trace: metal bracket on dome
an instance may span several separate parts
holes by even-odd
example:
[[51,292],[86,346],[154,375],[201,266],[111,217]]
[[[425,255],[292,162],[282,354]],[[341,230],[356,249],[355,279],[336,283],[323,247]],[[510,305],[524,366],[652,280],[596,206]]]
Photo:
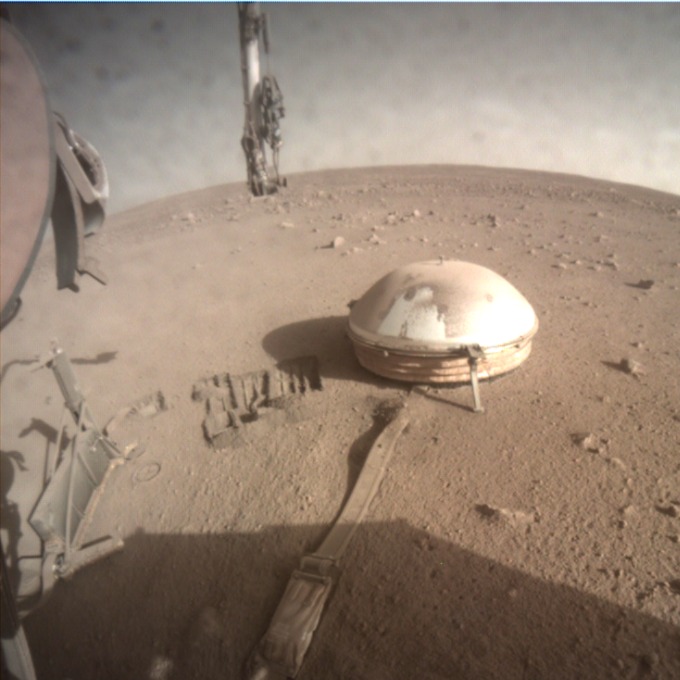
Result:
[[474,404],[473,410],[477,413],[483,413],[484,409],[481,403],[478,375],[478,361],[485,356],[482,348],[478,345],[466,346],[465,350],[467,354],[469,364],[471,385],[473,394]]

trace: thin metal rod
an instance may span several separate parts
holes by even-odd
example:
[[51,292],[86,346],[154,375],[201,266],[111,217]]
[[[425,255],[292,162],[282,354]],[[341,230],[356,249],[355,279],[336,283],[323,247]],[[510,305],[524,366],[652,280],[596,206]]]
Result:
[[46,486],[52,478],[56,469],[61,449],[65,427],[65,420],[67,409],[65,405],[62,410],[58,436],[56,444],[56,451],[53,457],[50,457],[48,447],[48,455],[46,475],[44,484]]
[[71,532],[72,514],[73,492],[75,474],[76,458],[76,448],[78,440],[82,433],[82,422],[84,411],[84,403],[82,403],[78,416],[77,429],[77,433],[73,440],[71,460],[71,468],[69,471],[69,479],[66,514],[65,543],[65,556],[64,561],[68,565],[71,551]]

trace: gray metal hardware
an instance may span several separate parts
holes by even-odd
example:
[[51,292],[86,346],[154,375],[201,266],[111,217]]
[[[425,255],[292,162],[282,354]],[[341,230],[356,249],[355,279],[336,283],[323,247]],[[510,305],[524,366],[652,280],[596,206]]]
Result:
[[[279,122],[284,116],[283,96],[276,80],[269,72],[269,37],[266,16],[261,10],[258,2],[239,2],[238,9],[242,75],[243,82],[245,117],[243,134],[241,142],[246,159],[249,189],[254,196],[260,196],[276,193],[280,186],[286,186],[286,180],[279,176],[278,166],[279,152],[283,143]],[[260,59],[260,46],[261,42],[266,58],[266,75],[261,78]],[[273,175],[269,172],[265,150],[265,142],[270,146],[273,166]]]
[[81,567],[122,547],[122,540],[117,537],[107,537],[85,545],[85,534],[109,472],[126,460],[115,443],[104,435],[95,422],[73,372],[71,363],[61,348],[55,346],[42,364],[51,368],[64,398],[64,412],[69,411],[76,425],[76,433],[68,450],[61,461],[60,456],[65,427],[63,417],[56,448],[49,466],[45,487],[28,521],[43,541],[44,547],[42,577],[42,596],[49,592],[56,578],[69,576]]

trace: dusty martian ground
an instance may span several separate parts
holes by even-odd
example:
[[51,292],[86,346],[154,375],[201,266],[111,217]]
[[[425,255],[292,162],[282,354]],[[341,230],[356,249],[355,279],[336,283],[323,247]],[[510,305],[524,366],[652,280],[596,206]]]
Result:
[[[94,414],[102,424],[138,399],[162,390],[168,408],[152,417],[127,417],[111,435],[122,447],[136,441],[140,452],[112,471],[89,529],[90,539],[118,532],[125,548],[57,583],[50,598],[24,620],[40,679],[141,678],[239,678],[248,655],[264,633],[294,567],[322,540],[346,497],[379,430],[375,409],[385,399],[405,400],[411,423],[398,442],[378,494],[342,560],[341,573],[299,677],[387,679],[482,678],[676,678],[680,676],[680,330],[678,322],[680,198],[672,194],[565,175],[456,166],[414,166],[291,175],[288,189],[271,198],[250,199],[242,182],[183,194],[114,215],[88,245],[111,279],[107,287],[83,276],[78,293],[55,290],[53,245],[46,243],[22,297],[24,306],[2,335],[2,431],[3,527],[13,561],[39,553],[38,537],[6,510],[35,503],[49,441],[53,448],[63,403],[53,375],[35,361],[56,337],[69,356]],[[349,304],[383,274],[402,264],[441,257],[481,263],[506,277],[533,304],[541,323],[530,358],[513,373],[481,385],[485,414],[472,413],[470,387],[416,388],[375,377],[359,366],[345,332]],[[204,403],[191,398],[195,383],[214,374],[256,371],[304,354],[317,356],[323,389],[305,392],[295,417],[245,423],[240,442],[216,451],[203,436]]]

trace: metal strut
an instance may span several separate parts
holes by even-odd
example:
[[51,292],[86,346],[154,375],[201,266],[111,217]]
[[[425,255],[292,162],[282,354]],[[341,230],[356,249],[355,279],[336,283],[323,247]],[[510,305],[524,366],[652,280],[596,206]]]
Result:
[[56,450],[47,464],[48,476],[43,491],[28,521],[43,541],[41,599],[48,595],[57,578],[66,578],[85,565],[122,548],[124,542],[117,536],[107,536],[90,543],[85,543],[86,532],[107,478],[112,469],[126,460],[114,442],[104,435],[94,420],[74,373],[69,358],[55,343],[41,364],[51,368],[64,399],[64,412],[70,413],[76,426],[69,453],[61,457],[61,446],[64,436],[64,417],[61,424]]
[[[243,135],[241,143],[246,159],[249,188],[253,195],[260,196],[275,193],[280,186],[286,186],[286,180],[280,177],[278,168],[279,152],[283,143],[280,128],[280,119],[284,117],[283,96],[276,80],[269,72],[269,39],[266,15],[260,11],[259,3],[246,3],[240,2],[238,7],[242,77],[243,81],[245,118]],[[266,76],[260,77],[260,45],[261,41],[266,55]],[[273,166],[271,173],[268,168],[265,143],[270,146]]]

